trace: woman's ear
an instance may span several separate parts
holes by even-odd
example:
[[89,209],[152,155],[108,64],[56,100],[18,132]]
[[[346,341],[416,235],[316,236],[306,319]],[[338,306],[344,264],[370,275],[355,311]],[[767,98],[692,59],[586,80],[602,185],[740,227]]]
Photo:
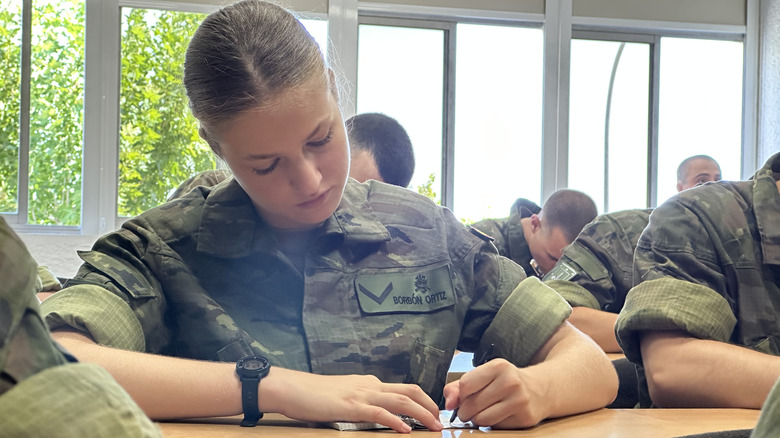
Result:
[[206,141],[215,155],[219,158],[224,161],[224,157],[222,156],[221,149],[216,141],[212,140],[203,126],[199,127],[199,136]]

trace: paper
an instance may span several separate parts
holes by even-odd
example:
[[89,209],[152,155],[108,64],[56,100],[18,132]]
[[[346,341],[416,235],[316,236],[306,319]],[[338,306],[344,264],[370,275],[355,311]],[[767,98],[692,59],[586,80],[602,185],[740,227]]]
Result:
[[[373,422],[330,422],[325,425],[341,431],[362,430],[391,429],[389,427]],[[477,427],[470,422],[462,422],[457,418],[452,422],[449,421],[452,415],[452,410],[442,410],[439,414],[439,419],[445,429],[473,429]],[[400,418],[414,429],[427,429],[424,425],[415,419],[401,414]]]

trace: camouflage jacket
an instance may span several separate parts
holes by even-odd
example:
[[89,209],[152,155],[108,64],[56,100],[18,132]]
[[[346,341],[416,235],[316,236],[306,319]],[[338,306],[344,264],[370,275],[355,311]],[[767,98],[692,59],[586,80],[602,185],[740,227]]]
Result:
[[349,180],[336,212],[311,236],[303,258],[303,273],[279,248],[273,232],[260,220],[248,196],[234,180],[210,189],[201,187],[180,198],[126,222],[121,230],[99,239],[92,251],[80,253],[84,262],[75,279],[42,304],[52,328],[66,325],[88,332],[97,342],[115,347],[205,360],[234,361],[247,354],[264,354],[275,365],[322,374],[372,374],[384,381],[415,383],[438,401],[454,350],[480,351],[495,343],[495,354],[523,366],[570,313],[570,308],[556,293],[534,278],[522,282],[525,273],[515,264],[497,254],[493,245],[469,232],[451,212],[406,189],[373,182],[362,184]]
[[511,208],[510,217],[499,219],[486,219],[473,224],[473,227],[494,238],[494,243],[500,255],[510,258],[516,263],[523,267],[527,275],[536,275],[530,264],[532,256],[523,232],[521,220],[534,214],[538,214],[541,210],[538,205],[524,198],[518,198]]
[[[780,196],[776,184],[780,177],[780,154],[775,154],[749,181],[709,183],[677,194],[658,208],[651,214],[648,226],[640,238],[635,253],[635,286],[629,293],[616,325],[618,340],[626,355],[633,363],[641,364],[639,333],[644,330],[681,330],[694,337],[732,343],[769,354],[780,355],[780,318],[776,309],[780,309]],[[644,397],[643,404],[648,406],[650,398]],[[646,385],[639,389],[646,395]]]
[[613,313],[619,313],[623,306],[627,293],[633,285],[633,256],[639,237],[649,221],[651,209],[622,211],[600,215],[585,227],[575,240],[563,250],[563,255],[556,265],[544,278],[544,282],[558,292],[573,306],[581,306]]
[[[4,220],[0,217],[0,292],[0,417],[2,424],[0,435],[9,437],[56,436],[101,437],[117,436],[162,437],[161,433],[129,396],[104,369],[96,365],[68,362],[52,339],[40,316],[36,294],[42,287],[41,277],[36,274],[36,263],[21,241]],[[43,285],[60,285],[48,271],[38,267],[38,273],[47,276]]]

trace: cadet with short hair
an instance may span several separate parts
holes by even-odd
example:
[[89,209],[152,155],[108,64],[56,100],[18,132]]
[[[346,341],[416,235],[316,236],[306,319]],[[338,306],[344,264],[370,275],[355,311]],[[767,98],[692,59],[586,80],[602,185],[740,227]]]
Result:
[[[571,308],[553,291],[536,279],[526,279],[520,267],[497,254],[492,244],[470,233],[449,210],[410,190],[373,181],[362,184],[348,178],[348,143],[338,103],[337,81],[313,38],[290,12],[267,1],[245,0],[211,13],[196,31],[185,56],[184,83],[202,136],[231,169],[234,177],[210,189],[202,188],[126,221],[120,230],[98,239],[73,281],[43,303],[56,338],[81,357],[103,364],[154,419],[244,414],[243,425],[253,426],[264,412],[277,412],[305,421],[373,421],[407,433],[411,428],[398,415],[413,416],[431,430],[441,430],[437,400],[451,409],[459,405],[462,419],[502,428],[529,427],[544,419],[603,407],[615,397],[617,378],[607,358],[592,341],[565,322]],[[492,347],[496,358],[444,388],[448,366],[456,349],[481,353]]]
[[521,198],[517,199],[511,208],[509,217],[501,219],[486,219],[473,224],[472,227],[494,238],[494,242],[500,254],[511,259],[524,268],[526,274],[541,277],[553,268],[560,256],[563,248],[572,242],[585,225],[596,217],[597,211],[595,204],[589,196],[579,191],[568,189],[561,189],[554,192],[541,208],[531,201]]
[[637,245],[634,261],[635,285],[629,293],[616,325],[618,340],[627,357],[640,366],[647,381],[639,387],[643,406],[676,407],[727,407],[760,408],[780,373],[780,318],[777,310],[780,289],[780,154],[776,154],[748,181],[722,181],[680,192],[655,210]]
[[720,181],[722,178],[720,167],[716,160],[709,156],[701,154],[689,157],[682,161],[678,167],[677,172],[677,190],[678,192],[712,181]]
[[585,226],[572,244],[564,248],[562,257],[551,271],[545,275],[544,282],[558,292],[573,308],[569,321],[576,327],[593,338],[606,352],[621,352],[614,333],[614,323],[624,303],[626,295],[633,285],[633,256],[639,237],[649,221],[651,209],[643,210],[627,210],[601,215]]
[[42,289],[35,262],[23,244],[0,216],[0,292],[0,411],[2,418],[2,435],[11,437],[36,436],[113,437],[122,436],[153,437],[162,436],[158,428],[151,422],[129,396],[104,369],[96,365],[80,363],[60,349],[51,338],[47,327],[41,317],[36,292]]
[[384,114],[378,113],[362,113],[349,118],[345,123],[349,141],[351,157],[350,176],[361,182],[372,179],[403,187],[408,187],[414,172],[415,164],[414,152],[411,141],[404,128],[394,119]]

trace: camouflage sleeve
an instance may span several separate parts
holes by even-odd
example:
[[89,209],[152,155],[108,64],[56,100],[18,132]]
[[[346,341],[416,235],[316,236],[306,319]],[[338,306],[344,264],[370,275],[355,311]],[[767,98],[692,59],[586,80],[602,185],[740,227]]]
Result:
[[48,267],[44,266],[38,266],[37,272],[39,280],[41,281],[41,286],[38,291],[45,292],[52,292],[59,291],[62,287],[62,286],[58,278],[50,271]]
[[66,288],[45,300],[41,305],[41,310],[50,329],[55,330],[64,327],[68,327],[89,335],[99,344],[119,349],[135,351],[146,351],[144,335],[141,325],[129,306],[119,297],[96,285],[84,284]]
[[106,370],[96,364],[78,363],[49,368],[22,381],[0,397],[0,411],[3,417],[3,436],[16,437],[48,436],[115,437],[162,437],[161,432],[156,424],[152,422]]
[[78,252],[84,262],[75,277],[67,282],[64,289],[45,300],[43,309],[48,323],[55,327],[66,325],[78,330],[89,333],[98,343],[119,348],[159,353],[170,341],[170,334],[164,320],[167,303],[155,270],[149,263],[157,263],[160,254],[166,253],[164,243],[151,231],[143,227],[143,222],[136,218],[129,226],[100,238],[91,251]]
[[507,300],[502,305],[482,339],[481,349],[475,356],[479,356],[485,347],[494,343],[494,355],[508,360],[518,366],[525,366],[529,365],[533,356],[550,337],[554,332],[569,316],[572,308],[553,290],[545,285],[537,277],[529,277],[518,284]]
[[621,347],[629,360],[636,363],[641,363],[639,336],[642,331],[678,330],[697,338],[728,342],[737,321],[727,302],[722,296],[705,286],[672,278],[659,278],[643,282],[635,287],[628,295],[625,305],[616,322],[616,336]]
[[[616,325],[616,332],[619,342],[629,358],[635,361],[641,360],[638,348],[638,334],[643,330],[681,330],[695,337],[724,341],[728,341],[736,322],[734,313],[725,297],[727,293],[726,278],[717,264],[709,261],[718,259],[715,244],[720,241],[718,225],[725,218],[711,217],[725,214],[714,212],[716,207],[707,208],[708,214],[694,207],[700,203],[696,200],[683,199],[678,195],[665,203],[653,212],[648,225],[638,242],[634,260],[634,277],[637,284],[629,293]],[[687,196],[693,199],[692,190]],[[741,215],[742,209],[735,209]]]

